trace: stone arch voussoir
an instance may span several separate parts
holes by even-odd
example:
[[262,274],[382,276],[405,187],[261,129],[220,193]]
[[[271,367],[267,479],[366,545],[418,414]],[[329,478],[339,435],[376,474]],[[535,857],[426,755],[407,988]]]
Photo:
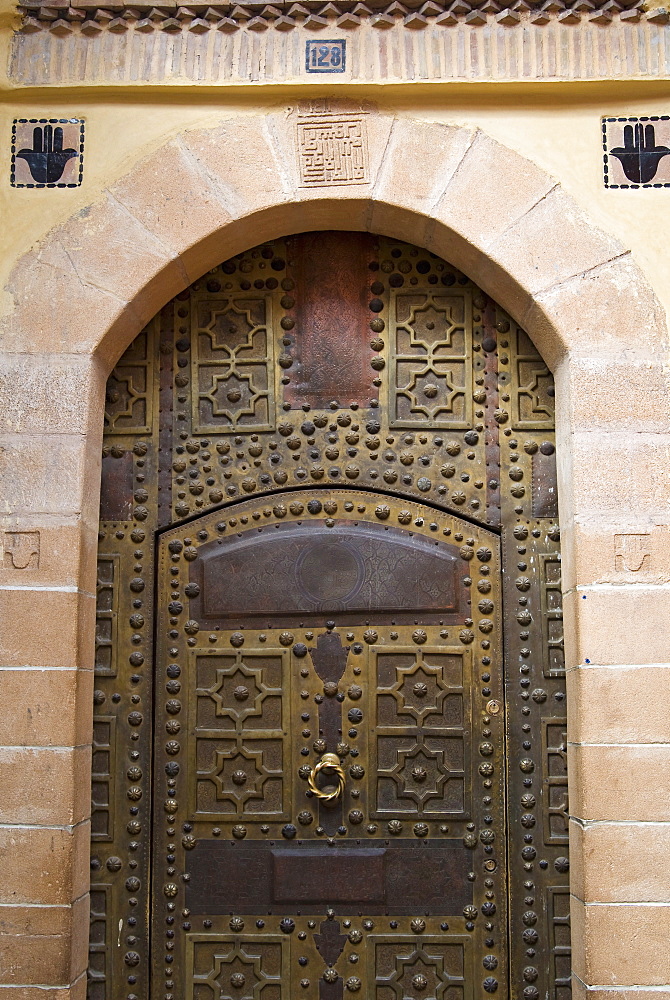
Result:
[[96,202],[47,234],[42,243],[18,261],[8,288],[15,293],[15,310],[5,318],[6,349],[94,353],[110,368],[142,326],[174,294],[220,260],[262,240],[293,232],[325,228],[366,229],[409,240],[457,263],[530,331],[552,368],[568,351],[589,352],[590,341],[608,354],[620,351],[632,325],[639,330],[635,350],[653,352],[663,340],[663,320],[651,289],[623,246],[613,237],[597,229],[558,184],[539,167],[477,129],[424,122],[367,111],[371,183],[329,188],[299,187],[294,125],[284,108],[270,115],[249,114],[177,136],[136,164]]

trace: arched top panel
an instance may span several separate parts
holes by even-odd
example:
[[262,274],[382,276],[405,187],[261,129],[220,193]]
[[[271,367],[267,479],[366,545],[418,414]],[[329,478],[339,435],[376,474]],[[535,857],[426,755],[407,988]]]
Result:
[[[133,510],[131,448],[149,449],[152,435],[160,444],[160,488],[156,497],[159,525],[164,526],[245,496],[290,488],[341,486],[384,490],[444,507],[483,524],[500,525],[501,492],[499,458],[501,438],[528,431],[537,434],[531,479],[518,462],[504,487],[519,503],[533,502],[535,512],[551,516],[556,504],[552,435],[554,419],[553,377],[524,330],[462,272],[429,252],[403,242],[365,233],[319,232],[270,241],[224,262],[171,301],[134,341],[108,381],[102,509],[106,518],[128,518]],[[134,489],[140,508],[152,501],[146,488]]]
[[161,538],[164,566],[185,555],[190,566],[187,593],[190,616],[204,629],[263,628],[323,626],[325,619],[335,614],[339,625],[354,624],[369,617],[379,624],[408,625],[416,624],[465,625],[470,616],[471,559],[477,559],[489,574],[498,564],[499,539],[492,532],[420,504],[361,490],[336,490],[325,488],[274,495],[270,503],[261,498],[234,505],[222,519],[219,511],[172,530]]

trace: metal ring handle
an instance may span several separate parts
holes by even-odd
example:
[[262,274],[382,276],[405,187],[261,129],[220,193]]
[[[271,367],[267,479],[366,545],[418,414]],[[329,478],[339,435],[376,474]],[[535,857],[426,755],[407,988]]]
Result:
[[[313,794],[326,803],[333,802],[341,796],[345,787],[345,773],[336,754],[326,753],[322,757],[313,768],[308,778],[308,785]],[[337,785],[332,791],[326,792],[317,787],[316,781],[317,775],[322,771],[333,772],[337,778]]]

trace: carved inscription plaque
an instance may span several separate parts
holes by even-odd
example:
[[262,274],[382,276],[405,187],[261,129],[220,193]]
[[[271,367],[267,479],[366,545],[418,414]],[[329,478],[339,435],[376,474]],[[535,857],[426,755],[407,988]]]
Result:
[[298,154],[300,169],[300,185],[304,187],[364,184],[369,182],[368,151],[365,118],[361,115],[339,115],[333,114],[298,120]]

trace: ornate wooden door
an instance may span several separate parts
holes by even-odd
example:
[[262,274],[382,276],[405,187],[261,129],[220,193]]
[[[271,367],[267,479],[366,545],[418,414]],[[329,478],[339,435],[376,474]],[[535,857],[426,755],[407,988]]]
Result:
[[319,232],[267,244],[224,263],[170,303],[130,348],[108,381],[101,522],[94,786],[90,999],[343,1000],[351,993],[373,1000],[469,1000],[498,992],[538,1000],[541,994],[565,1000],[569,982],[565,734],[552,379],[525,333],[461,273],[421,249],[364,234]]
[[[492,532],[426,506],[355,490],[319,488],[247,501],[167,532],[160,540],[157,672],[176,696],[157,700],[156,906],[161,918],[174,898],[190,912],[177,925],[168,976],[193,997],[338,998],[346,991],[382,999],[468,995],[483,963],[504,976],[506,905],[499,538]],[[478,638],[484,639],[491,695],[482,696],[474,685]],[[156,936],[154,964],[157,976],[163,975],[164,941]]]

